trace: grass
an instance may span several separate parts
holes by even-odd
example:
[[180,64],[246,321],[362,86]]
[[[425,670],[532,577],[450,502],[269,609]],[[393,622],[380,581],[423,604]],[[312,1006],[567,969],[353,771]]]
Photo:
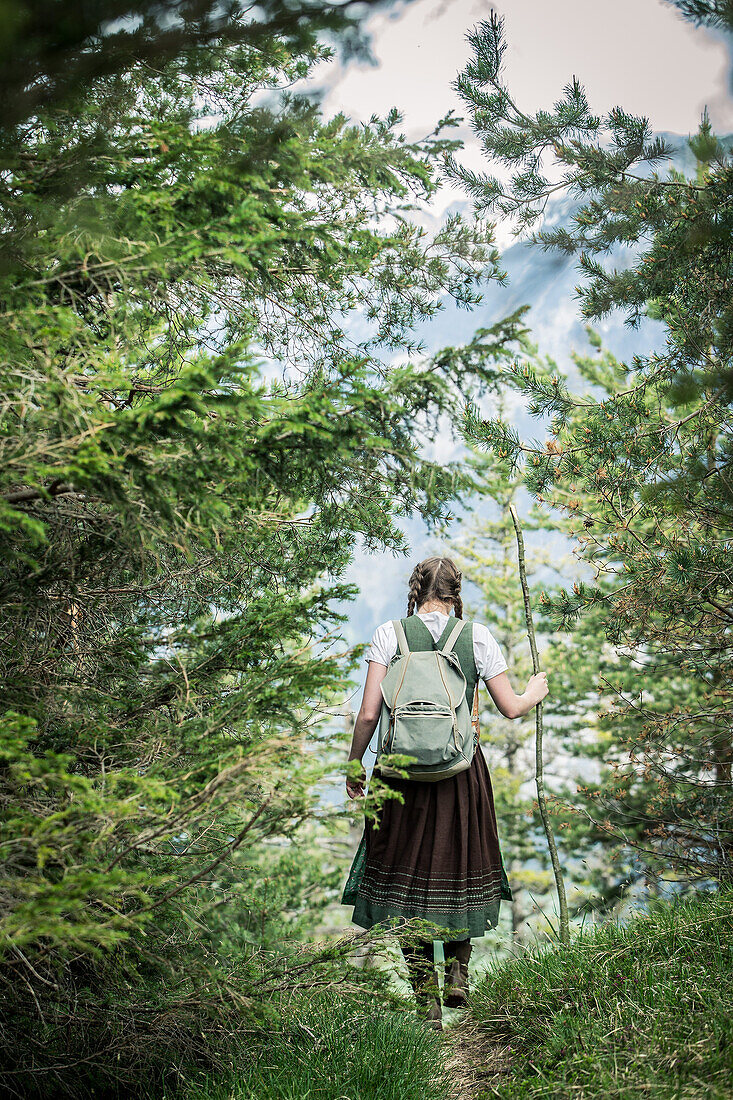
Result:
[[381,1001],[316,991],[283,1007],[270,1031],[244,1040],[230,1076],[190,1081],[189,1100],[469,1100],[640,1100],[733,1100],[733,889],[660,906],[622,926],[611,924],[582,933],[568,946],[530,947],[521,958],[495,963],[474,987],[470,1010],[442,1035],[428,1030],[412,1012]]
[[638,916],[624,926],[604,926],[580,935],[567,947],[531,948],[519,959],[497,964],[477,984],[470,1009],[485,1038],[509,1052],[511,1071],[475,1093],[478,1098],[498,1097],[502,1100],[531,1100],[549,1096],[587,1100],[698,1100],[730,1100],[733,1095],[733,890],[658,907],[650,915]]
[[414,1014],[381,1006],[374,1012],[370,1003],[345,1001],[337,996],[320,994],[296,1004],[276,1030],[248,1049],[230,1080],[198,1081],[190,1090],[191,1100],[365,1100],[446,1100],[449,1090],[445,1067],[445,1056],[439,1034],[429,1031]]

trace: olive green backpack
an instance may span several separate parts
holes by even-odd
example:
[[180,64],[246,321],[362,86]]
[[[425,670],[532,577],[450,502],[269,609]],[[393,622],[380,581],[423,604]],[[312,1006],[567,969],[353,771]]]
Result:
[[437,781],[454,775],[470,767],[475,748],[474,729],[471,713],[466,697],[466,679],[453,648],[465,624],[464,620],[458,620],[442,648],[428,651],[411,651],[400,619],[393,622],[399,649],[380,684],[383,697],[377,750],[376,771],[385,776],[400,777],[400,771],[381,762],[384,755],[401,754],[415,758],[405,768],[408,780]]

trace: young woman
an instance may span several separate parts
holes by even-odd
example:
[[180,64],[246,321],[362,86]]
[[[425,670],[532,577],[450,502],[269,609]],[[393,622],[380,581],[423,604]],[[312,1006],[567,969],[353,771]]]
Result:
[[[390,798],[383,805],[378,826],[368,820],[341,902],[354,905],[353,922],[365,928],[394,917],[421,917],[457,933],[457,938],[443,941],[447,967],[443,1003],[455,1008],[466,1003],[471,941],[498,924],[500,901],[512,897],[501,857],[490,776],[483,753],[477,744],[470,768],[447,779],[425,782],[382,777],[384,782],[403,793],[403,802]],[[455,623],[449,612],[462,620],[461,575],[451,558],[433,557],[418,563],[410,577],[407,616],[403,621],[410,650],[424,650],[443,645]],[[546,672],[531,676],[522,695],[514,694],[507,673],[507,664],[495,639],[484,625],[466,622],[454,647],[467,682],[466,697],[471,703],[478,679],[483,679],[498,710],[511,720],[527,714],[548,692]],[[380,684],[398,647],[391,620],[377,627],[365,656],[368,671],[360,710],[355,723],[349,760],[362,760],[379,720],[382,702]],[[419,1007],[432,1026],[440,1029],[442,1012],[434,966],[433,939],[424,939],[416,948],[401,947]],[[349,798],[363,797],[365,774],[358,780],[345,783]]]

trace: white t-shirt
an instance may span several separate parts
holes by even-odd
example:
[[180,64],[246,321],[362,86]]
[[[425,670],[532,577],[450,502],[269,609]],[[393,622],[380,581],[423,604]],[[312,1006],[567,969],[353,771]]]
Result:
[[[476,665],[480,679],[487,680],[507,670],[508,666],[497,642],[487,627],[473,622],[473,648]],[[365,655],[365,661],[374,661],[388,666],[398,647],[397,639],[391,620],[380,625],[375,631]],[[447,623],[449,616],[439,611],[432,611],[425,613],[416,613],[428,628],[435,642],[441,637]]]

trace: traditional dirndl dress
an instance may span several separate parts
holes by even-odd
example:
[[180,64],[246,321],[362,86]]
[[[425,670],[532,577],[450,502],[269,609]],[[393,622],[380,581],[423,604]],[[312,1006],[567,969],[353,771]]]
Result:
[[[383,803],[378,823],[365,818],[364,831],[342,895],[341,903],[354,906],[352,922],[364,928],[399,917],[419,917],[456,932],[455,939],[480,937],[498,924],[500,901],[513,899],[500,850],[491,779],[481,747],[477,742],[470,768],[434,783],[383,777],[383,782],[401,792],[405,802],[390,798]],[[450,620],[437,643],[417,615],[402,619],[410,650],[440,648],[456,621]],[[471,702],[478,679],[470,631],[463,629],[454,648],[467,681],[467,696]]]

